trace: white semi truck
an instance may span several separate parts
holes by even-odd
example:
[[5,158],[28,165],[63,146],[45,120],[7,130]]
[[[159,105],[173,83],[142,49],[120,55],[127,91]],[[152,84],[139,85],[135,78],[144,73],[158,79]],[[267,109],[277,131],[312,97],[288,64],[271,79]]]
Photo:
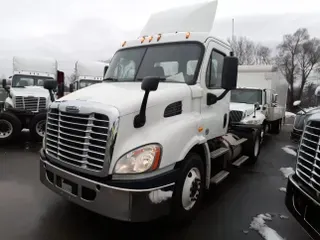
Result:
[[108,64],[102,62],[90,61],[77,61],[75,65],[75,73],[76,77],[74,82],[71,88],[71,92],[74,90],[78,90],[85,87],[92,85],[92,84],[101,83],[103,79],[104,74],[106,71],[107,66],[108,68]]
[[8,85],[6,79],[2,80],[2,87],[8,93],[4,103],[4,107],[1,111],[0,116],[0,142],[6,142],[13,139],[25,128],[29,129],[31,134],[36,140],[40,140],[43,136],[45,128],[46,111],[50,103],[55,99],[54,95],[50,96],[49,92],[43,87],[45,82],[49,80],[53,80],[59,83],[58,92],[58,96],[62,97],[61,90],[63,91],[64,77],[63,72],[58,71],[58,65],[56,60],[51,58],[40,58],[15,56],[13,59],[13,74],[10,78],[10,86]]
[[255,125],[260,126],[261,132],[261,139],[262,141],[266,132],[279,133],[285,117],[288,83],[280,71],[274,65],[243,65],[238,67],[238,76],[237,89],[231,90],[230,119],[232,123],[240,124]]
[[[240,166],[256,162],[260,152],[260,134],[259,129],[244,125],[229,125],[230,90],[236,88],[237,78],[238,59],[234,57],[228,44],[212,36],[210,32],[215,17],[217,1],[209,2],[158,13],[151,16],[138,39],[123,42],[122,46],[113,57],[103,83],[95,84],[69,94],[51,104],[48,114],[47,128],[40,153],[40,179],[45,186],[69,200],[85,208],[111,218],[134,222],[151,220],[172,213],[172,219],[183,220],[192,218],[200,206],[205,189],[220,183]],[[45,88],[50,89],[49,83]]]

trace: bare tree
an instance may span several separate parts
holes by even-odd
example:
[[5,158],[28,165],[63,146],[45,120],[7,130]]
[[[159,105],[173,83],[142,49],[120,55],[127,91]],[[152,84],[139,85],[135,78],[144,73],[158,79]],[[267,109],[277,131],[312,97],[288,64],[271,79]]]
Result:
[[320,40],[315,38],[311,39],[308,39],[303,43],[300,45],[298,55],[298,62],[300,70],[301,80],[300,88],[298,94],[298,99],[300,99],[302,95],[304,88],[304,87],[311,72],[320,61]]
[[317,105],[317,97],[315,95],[315,91],[318,85],[314,83],[310,82],[307,82],[303,90],[301,101],[301,106],[306,107],[312,107]]
[[256,53],[255,51],[256,59],[256,64],[263,64],[267,65],[272,63],[271,56],[271,49],[267,47],[260,44],[257,44],[256,47]]
[[270,64],[271,62],[271,49],[267,47],[260,44],[257,44],[253,41],[245,37],[241,36],[239,37],[235,37],[231,40],[232,39],[228,39],[228,41],[232,48],[235,56],[238,57],[239,63],[239,65],[243,65],[264,64]]
[[289,85],[287,104],[289,110],[292,110],[293,106],[293,102],[295,97],[294,92],[294,84],[296,79],[299,72],[298,54],[300,50],[300,47],[302,43],[309,39],[309,35],[307,29],[303,28],[299,28],[294,34],[288,34],[284,35],[282,43],[278,45],[277,49],[279,51],[276,57],[276,62],[279,68],[285,77]]

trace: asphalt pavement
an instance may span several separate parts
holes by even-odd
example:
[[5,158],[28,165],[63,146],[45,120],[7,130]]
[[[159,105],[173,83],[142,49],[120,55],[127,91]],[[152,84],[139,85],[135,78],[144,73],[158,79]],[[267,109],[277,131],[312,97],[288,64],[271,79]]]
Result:
[[[283,130],[279,135],[267,136],[260,154],[258,162],[252,167],[244,167],[217,187],[213,188],[206,196],[202,209],[191,224],[177,227],[169,225],[165,218],[148,223],[133,224],[120,222],[103,217],[70,203],[46,188],[39,182],[39,154],[40,144],[33,144],[28,141],[27,133],[23,134],[16,142],[5,146],[0,146],[0,240],[14,240],[18,239],[29,240],[78,240],[123,239],[183,239],[234,240],[238,239],[255,240],[263,239],[258,232],[250,228],[250,224],[256,215],[269,213],[272,217],[272,221],[266,221],[267,226],[273,229],[283,238],[287,240],[306,240],[310,239],[293,217],[288,212],[284,204],[285,193],[278,189],[286,186],[287,180],[280,171],[280,167],[295,167],[295,157],[285,152],[282,148],[288,145],[295,145],[289,141],[290,126],[284,126]],[[279,217],[282,215],[289,218]]]

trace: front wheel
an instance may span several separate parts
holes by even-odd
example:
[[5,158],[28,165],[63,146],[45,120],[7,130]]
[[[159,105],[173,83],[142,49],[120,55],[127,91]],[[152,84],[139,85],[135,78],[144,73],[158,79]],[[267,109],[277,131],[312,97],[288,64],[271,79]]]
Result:
[[0,143],[4,143],[8,142],[12,140],[21,132],[22,126],[21,121],[13,114],[9,112],[3,112],[1,113],[0,114]]
[[244,137],[248,139],[247,140],[243,145],[243,154],[249,157],[249,160],[246,162],[249,164],[253,164],[257,162],[260,153],[261,141],[261,134],[260,130],[256,130],[258,131],[254,131],[251,133],[249,133]]
[[31,136],[34,140],[38,142],[41,141],[44,136],[45,132],[46,122],[46,113],[40,113],[36,115],[35,115],[31,121],[30,124],[30,128],[29,126]]
[[184,165],[176,183],[172,201],[172,215],[174,222],[188,221],[192,219],[198,211],[201,201],[203,197],[205,177],[204,176],[204,165],[202,160],[200,156],[196,153],[189,153],[184,160]]

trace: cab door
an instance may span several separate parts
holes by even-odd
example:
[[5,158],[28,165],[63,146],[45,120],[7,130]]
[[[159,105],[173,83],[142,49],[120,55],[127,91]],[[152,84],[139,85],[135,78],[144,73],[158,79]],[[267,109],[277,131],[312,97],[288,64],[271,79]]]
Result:
[[222,99],[213,104],[209,104],[210,98],[214,97],[218,97],[225,91],[221,87],[223,66],[224,58],[228,54],[230,50],[225,46],[221,45],[213,39],[209,39],[207,43],[206,52],[203,62],[203,66],[201,70],[201,85],[203,89],[204,93],[201,104],[201,113],[203,121],[203,127],[205,131],[205,135],[207,140],[215,138],[222,135],[226,134],[229,120],[229,111],[230,93],[226,94]]

